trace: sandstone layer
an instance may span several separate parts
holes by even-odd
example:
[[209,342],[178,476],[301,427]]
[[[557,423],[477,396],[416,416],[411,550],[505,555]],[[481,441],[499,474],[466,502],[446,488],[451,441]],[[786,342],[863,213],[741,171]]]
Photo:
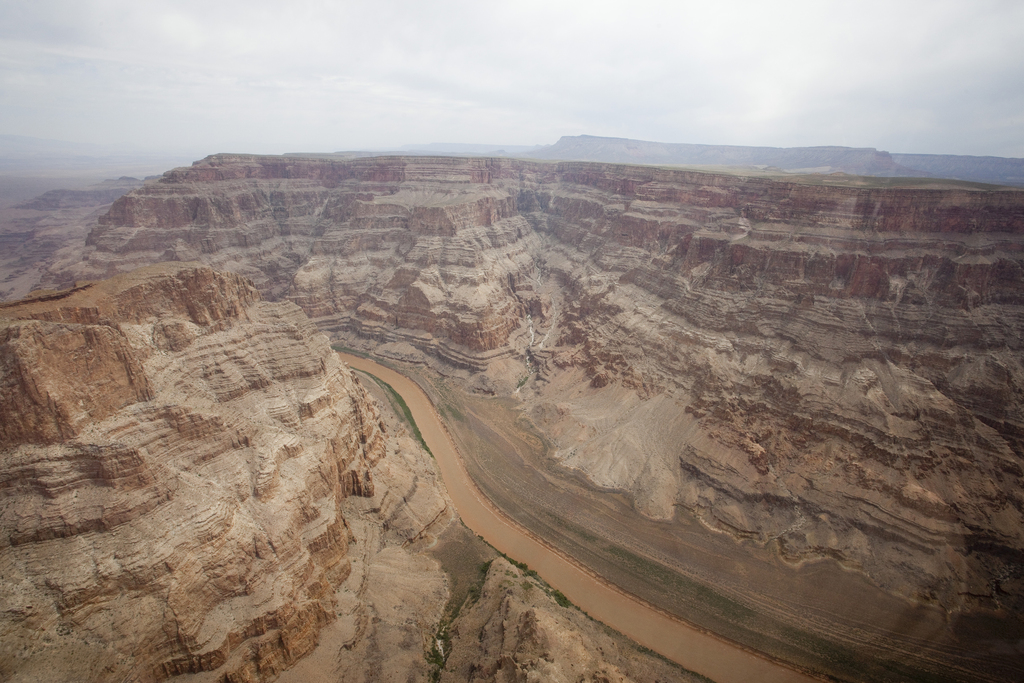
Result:
[[295,304],[266,302],[247,280],[194,265],[165,264],[64,293],[0,307],[0,502],[0,676],[5,680],[159,680],[182,673],[209,671],[229,680],[267,680],[316,647],[321,628],[337,619],[335,588],[351,574],[351,528],[342,512],[349,496],[375,496],[372,470],[387,453],[387,441],[377,408]]
[[418,157],[344,160],[215,155],[120,198],[90,234],[82,263],[51,272],[51,284],[63,285],[155,261],[193,259],[247,275],[269,298],[293,300],[336,338],[395,357],[429,361],[487,391],[517,393],[554,442],[554,457],[604,488],[629,493],[642,514],[663,519],[685,511],[740,539],[773,546],[790,563],[828,558],[865,574],[888,591],[956,611],[978,607],[1024,614],[1024,411],[1021,342],[1024,332],[1024,192],[857,188],[606,164]]

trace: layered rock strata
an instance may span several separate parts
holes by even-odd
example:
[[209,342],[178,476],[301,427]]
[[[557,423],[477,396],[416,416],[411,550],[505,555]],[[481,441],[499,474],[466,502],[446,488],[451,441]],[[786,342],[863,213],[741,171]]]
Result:
[[791,562],[828,558],[862,571],[888,590],[955,610],[980,605],[1021,611],[1024,586],[1024,399],[1020,341],[1024,335],[1024,192],[842,187],[609,164],[534,162],[492,159],[385,158],[349,160],[215,156],[174,171],[119,200],[91,233],[82,264],[53,274],[54,283],[93,277],[145,262],[191,258],[244,273],[272,298],[290,298],[339,338],[384,352],[487,373],[472,380],[493,392],[516,390],[556,444],[555,457],[602,487],[630,493],[642,514],[665,519],[684,509],[717,530],[774,547]]
[[344,329],[387,340],[408,342],[467,367],[482,368],[491,356],[504,354],[510,335],[521,329],[524,314],[539,307],[528,286],[540,240],[516,209],[516,196],[503,181],[495,185],[503,169],[465,166],[463,160],[431,159],[417,166],[371,159],[347,164],[288,158],[213,157],[199,165],[170,172],[160,181],[116,203],[88,238],[86,262],[62,272],[57,282],[104,277],[131,267],[157,261],[195,259],[249,276],[270,299],[293,299],[326,330]]
[[541,581],[502,558],[497,558],[491,564],[477,601],[468,600],[463,612],[447,631],[449,638],[446,666],[440,677],[441,682],[565,681],[629,683],[633,681],[677,681],[681,683],[695,683],[708,680],[641,651],[635,644],[610,631],[569,605]]
[[58,269],[80,261],[88,233],[96,224],[98,217],[108,211],[112,202],[130,190],[144,184],[140,180],[124,177],[118,180],[109,180],[84,190],[50,190],[30,201],[12,206],[5,206],[0,201],[0,301],[20,299],[39,287],[41,281],[53,269]]
[[711,190],[650,184],[632,190],[606,169],[587,173],[586,186],[614,187],[622,205],[610,205],[600,192],[553,192],[546,211],[533,214],[536,227],[553,237],[544,266],[563,294],[554,345],[532,355],[559,369],[582,369],[593,387],[609,390],[572,395],[571,375],[536,393],[534,415],[557,437],[562,464],[581,470],[602,487],[630,491],[645,515],[670,518],[677,507],[690,510],[712,527],[742,538],[776,544],[782,557],[794,562],[827,556],[864,571],[886,589],[954,609],[980,604],[1021,609],[1024,566],[1024,463],[1021,340],[1024,333],[1021,193],[863,192],[771,186],[764,194],[718,201]]
[[349,496],[375,496],[372,470],[387,452],[387,442],[378,410],[317,330],[294,304],[266,302],[247,280],[194,265],[165,264],[59,294],[0,307],[0,621],[0,676],[6,680],[161,680],[178,674],[208,671],[228,680],[267,680],[315,648],[322,628],[337,619],[335,588],[351,574],[351,528],[342,512]]

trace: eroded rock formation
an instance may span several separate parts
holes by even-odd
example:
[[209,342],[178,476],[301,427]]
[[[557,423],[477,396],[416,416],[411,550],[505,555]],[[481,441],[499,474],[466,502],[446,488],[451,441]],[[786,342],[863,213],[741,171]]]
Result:
[[334,163],[300,159],[216,157],[191,168],[171,171],[163,180],[117,202],[89,236],[86,261],[54,274],[48,284],[65,285],[73,281],[100,278],[154,261],[195,259],[249,276],[269,298],[288,298],[299,304],[325,330],[358,330],[361,335],[413,344],[447,358],[450,362],[481,370],[491,354],[506,354],[510,335],[521,330],[524,314],[543,309],[531,290],[535,254],[542,250],[540,239],[517,209],[517,170],[483,163],[470,165],[459,159],[428,159],[426,163],[408,165],[403,162]]
[[437,158],[324,159],[216,156],[174,171],[119,200],[91,233],[82,264],[53,273],[53,283],[66,284],[156,260],[195,259],[247,275],[271,298],[290,298],[333,335],[383,353],[487,372],[472,379],[479,388],[511,392],[537,370],[518,395],[558,447],[554,456],[600,486],[631,493],[643,515],[665,518],[684,508],[713,528],[772,545],[789,561],[829,558],[862,571],[887,590],[956,610],[978,605],[1021,610],[1024,591],[1024,409],[1021,340],[1024,335],[1024,196],[1022,192],[855,188],[604,164]]
[[499,557],[491,564],[477,601],[468,601],[461,616],[449,627],[448,657],[441,682],[576,681],[587,683],[629,683],[633,681],[676,681],[688,683],[709,680],[663,661],[643,654],[635,644],[604,628],[571,606],[559,605],[551,591],[544,583]]
[[6,680],[160,680],[177,674],[208,671],[231,680],[268,680],[316,647],[321,629],[336,619],[335,588],[349,576],[352,533],[342,511],[348,496],[374,496],[371,471],[386,454],[387,442],[377,409],[322,336],[294,304],[267,302],[244,278],[193,265],[164,264],[64,293],[0,307],[0,635],[0,676]]
[[755,194],[756,182],[731,189],[671,187],[653,181],[631,190],[607,167],[581,180],[588,186],[616,187],[618,205],[576,192],[555,193],[536,224],[554,237],[544,265],[565,293],[554,348],[533,353],[568,371],[581,367],[592,386],[619,385],[558,406],[570,382],[553,377],[562,390],[541,389],[557,400],[536,402],[535,415],[559,436],[559,458],[603,486],[631,491],[644,514],[668,518],[677,505],[693,511],[711,526],[744,538],[777,543],[782,556],[794,561],[828,556],[862,570],[889,590],[958,609],[968,603],[1020,607],[1024,537],[1022,372],[1022,194],[844,190],[773,185]]

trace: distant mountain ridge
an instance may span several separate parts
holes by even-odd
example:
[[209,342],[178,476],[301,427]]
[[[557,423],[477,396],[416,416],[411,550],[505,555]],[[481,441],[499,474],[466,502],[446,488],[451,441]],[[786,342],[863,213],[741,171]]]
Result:
[[1024,159],[949,155],[895,154],[871,148],[854,148],[835,146],[787,148],[670,143],[581,135],[563,137],[555,144],[529,154],[530,158],[644,164],[712,165],[773,167],[788,171],[835,172],[885,177],[935,177],[1000,184],[1024,186]]
[[1009,185],[1024,186],[1024,159],[986,156],[982,157],[975,156],[912,154],[892,154],[893,159],[902,165],[928,173],[937,177],[1000,183]]

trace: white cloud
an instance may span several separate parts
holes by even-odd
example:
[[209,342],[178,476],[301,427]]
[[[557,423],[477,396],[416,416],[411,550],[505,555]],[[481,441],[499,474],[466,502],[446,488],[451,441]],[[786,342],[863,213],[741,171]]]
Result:
[[395,2],[129,2],[123,0],[31,3],[0,0],[0,12],[9,19],[0,28],[0,133],[190,150],[327,150],[444,141],[526,144],[554,142],[560,134],[592,133],[668,141],[785,146],[839,144],[918,152],[1024,155],[1020,115],[1024,86],[1024,4],[1015,2],[718,2],[563,3]]

